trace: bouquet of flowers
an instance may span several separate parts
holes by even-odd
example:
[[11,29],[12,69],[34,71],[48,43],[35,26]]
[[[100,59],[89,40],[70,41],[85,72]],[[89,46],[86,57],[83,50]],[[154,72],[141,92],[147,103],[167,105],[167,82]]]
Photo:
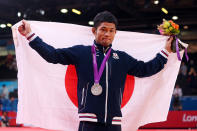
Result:
[[185,50],[185,54],[188,61],[187,50],[188,44],[182,42],[178,37],[179,33],[180,33],[179,26],[179,25],[175,23],[171,20],[167,21],[168,20],[163,19],[163,23],[159,25],[157,29],[158,29],[161,35],[170,36],[174,37],[174,39],[173,39],[171,48],[174,53],[177,52],[177,56],[179,60],[181,60],[179,51],[183,50],[184,48]]
[[175,23],[171,20],[167,21],[168,20],[163,19],[163,23],[162,24],[158,26],[158,29],[161,35],[165,35],[169,36],[178,35],[180,33],[179,26],[179,25]]

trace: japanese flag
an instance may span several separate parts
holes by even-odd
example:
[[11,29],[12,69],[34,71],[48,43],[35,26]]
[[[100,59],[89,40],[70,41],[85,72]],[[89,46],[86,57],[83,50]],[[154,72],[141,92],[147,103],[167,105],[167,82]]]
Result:
[[[20,35],[17,29],[21,22],[19,22],[12,27],[14,43],[15,45],[18,70],[18,94],[19,99],[17,117],[17,122],[20,123],[30,124],[37,127],[56,130],[77,131],[79,123],[77,103],[77,78],[74,66],[71,65],[67,66],[64,65],[47,63],[44,59],[39,56],[37,52],[30,47],[26,38]],[[122,104],[122,112],[123,116],[122,123],[122,131],[135,131],[138,127],[152,122],[165,121],[168,113],[171,97],[180,65],[180,61],[177,60],[176,54],[171,53],[168,58],[168,61],[163,70],[153,76],[144,78],[139,78],[132,76],[127,76]],[[57,48],[64,48],[79,44],[88,45],[92,45],[93,43],[94,37],[91,31],[91,27],[82,26],[78,25],[52,22],[47,22],[29,21],[33,32],[34,32],[47,43]],[[135,58],[144,61],[148,61],[154,57],[164,47],[167,37],[158,35],[121,31],[118,30],[112,47],[115,49],[121,50],[126,52]],[[182,51],[180,55],[184,55]]]

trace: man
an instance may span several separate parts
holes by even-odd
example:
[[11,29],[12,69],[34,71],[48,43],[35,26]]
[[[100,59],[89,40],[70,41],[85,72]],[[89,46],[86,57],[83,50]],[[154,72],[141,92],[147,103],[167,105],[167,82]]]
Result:
[[79,131],[121,131],[121,107],[122,97],[124,90],[124,86],[127,74],[133,75],[139,77],[147,77],[152,75],[158,72],[163,68],[167,61],[168,53],[171,52],[170,45],[171,47],[172,38],[168,39],[165,46],[165,49],[161,50],[154,59],[146,63],[137,60],[130,56],[126,53],[121,51],[117,51],[112,49],[112,43],[116,33],[117,23],[117,18],[109,12],[105,11],[96,15],[94,19],[94,27],[91,29],[95,37],[95,41],[93,42],[92,46],[87,46],[79,45],[67,48],[59,49],[55,49],[51,46],[42,41],[36,34],[32,32],[30,26],[27,22],[23,20],[23,24],[18,28],[19,32],[23,35],[30,41],[29,44],[32,48],[38,52],[40,56],[50,63],[68,65],[70,64],[75,65],[77,73],[78,79],[78,85],[77,89],[78,103],[79,103],[78,108],[80,124],[79,125]]
[[5,84],[3,84],[2,87],[2,91],[1,98],[4,99],[8,99],[9,97],[9,91]]

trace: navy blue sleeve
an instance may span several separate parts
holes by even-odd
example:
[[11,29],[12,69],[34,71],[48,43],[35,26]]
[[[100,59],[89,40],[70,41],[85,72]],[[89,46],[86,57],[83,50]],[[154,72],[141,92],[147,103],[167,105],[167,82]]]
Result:
[[53,47],[49,45],[44,42],[38,37],[35,38],[35,39],[30,42],[29,43],[30,46],[43,58],[48,62],[51,63],[55,64],[59,63],[60,64],[67,65],[71,64],[76,65],[77,63],[78,56],[77,53],[79,51],[77,51],[79,47],[78,46],[74,46],[69,48],[56,49]]
[[126,62],[129,76],[130,75],[132,75],[138,77],[147,77],[153,75],[157,73],[165,67],[163,66],[167,63],[167,59],[164,57],[159,53],[157,54],[155,58],[147,62],[139,61],[137,60],[125,53],[127,55],[126,58]]

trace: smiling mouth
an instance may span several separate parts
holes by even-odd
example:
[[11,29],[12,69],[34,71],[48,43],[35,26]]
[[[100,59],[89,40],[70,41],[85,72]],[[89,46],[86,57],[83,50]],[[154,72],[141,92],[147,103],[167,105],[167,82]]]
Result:
[[105,40],[109,40],[111,39],[105,38],[102,39]]

